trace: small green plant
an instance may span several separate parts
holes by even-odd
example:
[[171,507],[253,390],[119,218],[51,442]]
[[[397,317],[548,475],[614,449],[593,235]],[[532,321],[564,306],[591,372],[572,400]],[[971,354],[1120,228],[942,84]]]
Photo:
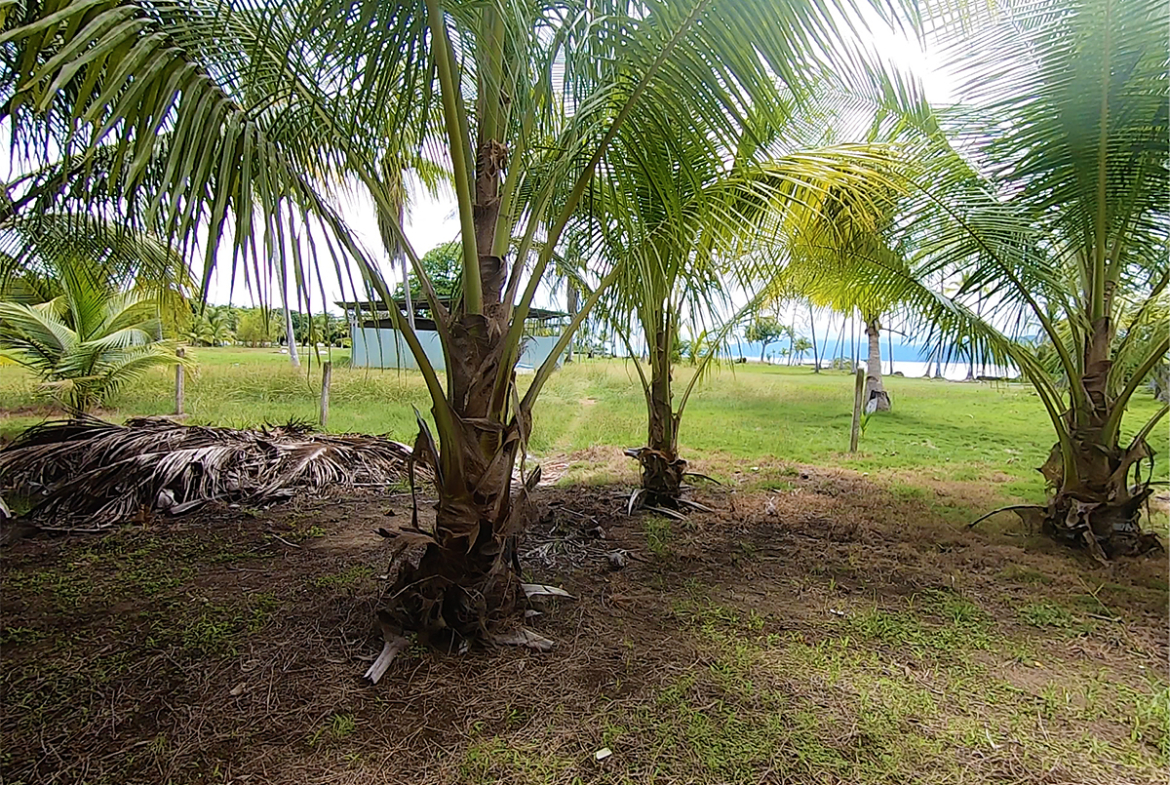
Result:
[[315,731],[308,739],[308,745],[313,748],[327,738],[336,741],[342,740],[353,734],[356,729],[356,720],[353,714],[333,714],[326,723]]
[[313,578],[308,581],[311,588],[339,590],[352,593],[360,583],[373,575],[373,569],[367,565],[353,565],[338,573]]
[[860,436],[864,438],[868,424],[873,414],[874,413],[863,410],[860,416],[859,424],[860,432]]
[[1018,611],[1022,620],[1031,626],[1070,629],[1077,627],[1078,623],[1075,617],[1065,608],[1052,602],[1045,601],[1026,605]]
[[47,637],[47,633],[43,631],[27,627],[19,626],[15,627],[7,627],[0,631],[0,645],[7,645],[14,644],[18,645],[35,643]]
[[672,538],[672,528],[671,523],[668,519],[656,516],[648,516],[645,521],[644,526],[648,546],[653,554],[660,558],[666,558],[671,554],[670,545]]
[[23,365],[38,376],[43,391],[70,407],[85,412],[110,401],[123,388],[142,379],[153,368],[184,363],[171,344],[163,342],[163,325],[159,318],[160,301],[141,293],[124,291],[92,270],[102,267],[91,260],[60,259],[53,276],[60,289],[53,298],[38,305],[0,299],[0,360]]

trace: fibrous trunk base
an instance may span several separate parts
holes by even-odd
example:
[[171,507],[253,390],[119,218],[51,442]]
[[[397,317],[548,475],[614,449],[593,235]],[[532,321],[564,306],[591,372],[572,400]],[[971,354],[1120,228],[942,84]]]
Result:
[[1086,500],[1067,493],[1059,493],[1041,516],[1041,532],[1057,540],[1078,548],[1086,548],[1096,558],[1101,561],[1121,556],[1136,556],[1164,548],[1154,533],[1143,532],[1140,526],[1140,509],[1151,490],[1147,487],[1122,501]]
[[639,500],[642,506],[677,508],[682,495],[682,486],[688,462],[665,451],[643,447],[626,451],[629,456],[638,460],[642,468],[641,485]]
[[870,390],[866,406],[866,411],[871,413],[877,411],[891,411],[891,402],[889,394],[883,390]]
[[385,599],[378,619],[395,630],[417,633],[420,642],[449,653],[462,653],[473,640],[485,638],[489,632],[514,615],[522,598],[518,569],[514,567],[516,561],[514,539],[508,537],[501,548],[492,541],[474,546],[469,553],[455,552],[430,543],[418,563],[402,565]]

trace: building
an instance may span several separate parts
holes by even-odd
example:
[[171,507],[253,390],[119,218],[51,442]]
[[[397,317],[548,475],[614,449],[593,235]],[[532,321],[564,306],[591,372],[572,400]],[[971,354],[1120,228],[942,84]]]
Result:
[[[418,368],[417,363],[402,335],[396,328],[385,303],[368,301],[337,301],[337,305],[345,310],[352,346],[351,365],[355,367],[390,368]],[[533,369],[540,366],[553,350],[569,321],[568,314],[531,307],[525,326],[525,335],[518,367],[524,369]],[[431,365],[441,371],[445,366],[445,357],[428,303],[420,298],[412,303],[415,313],[415,331]],[[405,300],[395,300],[394,304],[404,320],[407,312]],[[452,305],[452,300],[442,300],[441,304],[449,309]]]

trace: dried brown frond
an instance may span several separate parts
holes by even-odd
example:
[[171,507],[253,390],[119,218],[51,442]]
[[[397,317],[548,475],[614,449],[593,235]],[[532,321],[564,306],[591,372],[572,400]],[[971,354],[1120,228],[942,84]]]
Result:
[[299,493],[393,483],[403,477],[412,451],[404,444],[379,436],[323,434],[298,421],[254,430],[182,425],[162,418],[137,418],[119,426],[90,416],[77,419],[48,422],[30,429],[0,452],[0,488],[34,502],[29,515],[44,523],[63,528],[104,528],[126,521],[144,510],[183,514],[214,500],[261,505],[285,500]]

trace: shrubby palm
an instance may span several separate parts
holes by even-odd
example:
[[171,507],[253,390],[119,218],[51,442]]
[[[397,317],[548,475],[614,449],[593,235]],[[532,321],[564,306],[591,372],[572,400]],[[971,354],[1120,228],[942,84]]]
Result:
[[38,305],[0,300],[0,359],[20,363],[37,375],[46,389],[71,409],[82,413],[109,402],[117,392],[152,369],[181,362],[170,345],[162,342],[162,325],[156,300],[139,294],[115,289],[90,272],[88,265],[80,264],[61,269],[61,295]]

